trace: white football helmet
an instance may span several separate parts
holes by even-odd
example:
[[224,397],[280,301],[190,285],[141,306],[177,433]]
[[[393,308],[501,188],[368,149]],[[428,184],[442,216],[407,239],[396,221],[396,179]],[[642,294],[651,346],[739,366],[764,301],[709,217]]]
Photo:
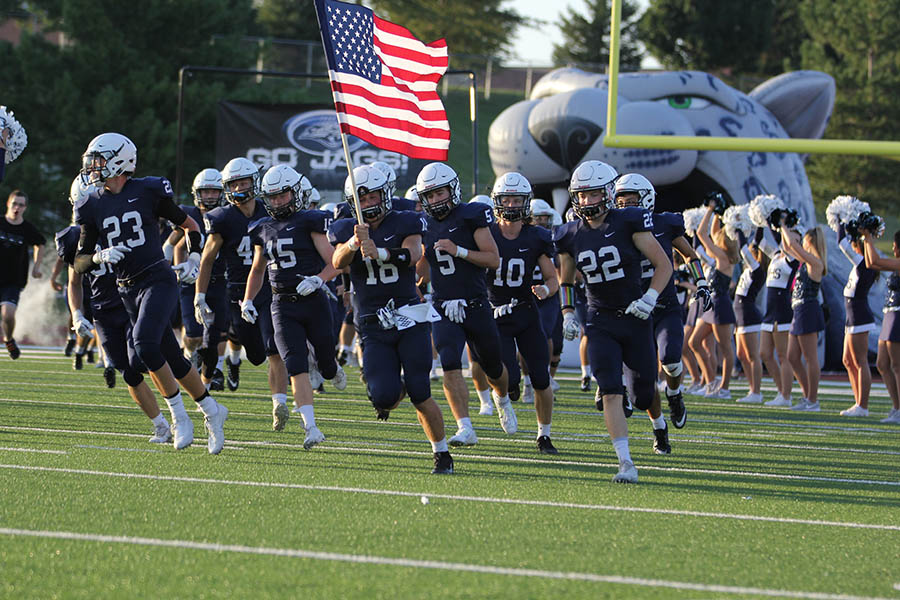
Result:
[[311,208],[318,208],[321,201],[321,195],[315,187],[312,187],[310,192],[309,199],[309,203]]
[[337,207],[337,203],[331,202],[323,204],[318,209],[330,213],[334,215]]
[[137,159],[137,149],[134,143],[124,135],[117,133],[103,133],[91,140],[82,156],[82,165],[81,176],[86,184],[95,183],[103,183],[109,178],[124,174],[132,174],[136,171]]
[[[285,219],[297,211],[305,209],[308,205],[311,186],[308,182],[305,191],[302,184],[305,178],[289,165],[280,164],[272,167],[267,171],[262,179],[261,192],[264,205],[270,216],[275,219]],[[272,203],[273,197],[288,191],[291,193],[291,198],[287,203],[277,206]]]
[[[371,192],[381,192],[382,200],[377,205],[361,208],[362,216],[365,221],[375,221],[392,209],[392,197],[390,193],[390,184],[386,175],[371,163],[354,168],[353,175],[357,188],[357,192],[360,197]],[[344,198],[352,207],[354,206],[353,189],[350,176],[345,179],[344,192]]]
[[[222,177],[225,188],[225,197],[227,201],[235,205],[242,204],[259,195],[260,191],[260,175],[258,167],[251,161],[244,157],[237,157],[228,162],[222,170]],[[240,192],[233,192],[229,190],[229,183],[245,178],[251,178],[251,187],[248,191]]]
[[[620,208],[628,206],[639,206],[646,210],[653,212],[655,207],[655,200],[656,194],[655,189],[651,182],[644,176],[636,173],[628,173],[623,175],[616,180],[615,191],[616,205]],[[620,201],[619,196],[628,193],[636,193],[638,196],[637,204],[630,204],[625,202],[624,198]]]
[[[461,199],[459,179],[457,173],[449,165],[439,162],[433,162],[425,166],[419,173],[415,186],[421,201],[423,209],[428,215],[438,219],[443,219],[459,204]],[[429,192],[446,186],[449,191],[449,198],[435,203],[428,203],[426,196]]]
[[[571,177],[569,189],[571,202],[577,216],[583,219],[590,219],[599,217],[603,215],[614,206],[615,181],[618,176],[617,171],[609,164],[596,160],[590,160],[582,163],[576,168]],[[599,201],[588,204],[580,204],[578,197],[578,192],[586,192],[600,189],[603,193]]]
[[530,207],[533,220],[538,217],[550,217],[545,226],[542,221],[538,224],[547,228],[553,227],[562,224],[562,219],[558,212],[544,200],[539,198],[535,198],[531,200]]
[[68,198],[70,202],[74,207],[78,207],[86,201],[91,194],[100,192],[99,188],[92,184],[88,184],[84,183],[83,178],[79,175],[74,178],[70,187]]
[[[200,171],[195,177],[192,184],[192,191],[195,207],[210,210],[224,204],[224,186],[221,173],[217,169],[207,168]],[[210,189],[217,190],[219,193],[216,197],[203,199],[198,192],[203,189]]]
[[[522,174],[515,172],[508,172],[497,178],[492,189],[491,197],[495,213],[498,218],[508,222],[526,219],[531,213],[530,205],[533,194],[530,183]],[[501,199],[508,196],[518,196],[523,198],[520,206],[514,207],[505,207]]]
[[472,197],[469,201],[469,203],[482,203],[487,205],[493,207],[493,202],[490,197],[484,194],[479,194]]
[[380,170],[386,177],[388,182],[386,190],[389,197],[394,198],[396,191],[396,181],[397,179],[395,170],[390,165],[383,161],[375,161],[370,164]]
[[415,186],[410,186],[406,191],[404,197],[409,200],[416,202],[420,202],[420,200]]

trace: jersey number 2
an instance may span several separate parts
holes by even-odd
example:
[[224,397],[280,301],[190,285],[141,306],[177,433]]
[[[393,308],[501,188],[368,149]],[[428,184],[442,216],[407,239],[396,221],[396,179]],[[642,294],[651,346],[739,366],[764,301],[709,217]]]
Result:
[[588,284],[613,281],[625,277],[624,269],[620,266],[621,260],[619,252],[616,246],[605,246],[596,251],[584,250],[578,254],[577,262]]

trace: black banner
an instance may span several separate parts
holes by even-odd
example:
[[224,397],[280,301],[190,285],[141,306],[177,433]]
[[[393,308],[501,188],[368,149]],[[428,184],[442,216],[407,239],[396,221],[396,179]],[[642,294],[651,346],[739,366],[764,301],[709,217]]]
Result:
[[[218,103],[216,138],[216,165],[220,170],[232,158],[243,156],[257,164],[264,170],[276,164],[288,164],[309,178],[314,186],[321,191],[342,191],[347,171],[337,118],[333,106],[325,105],[286,104],[270,105],[222,101]],[[348,136],[348,143],[354,167],[380,160],[393,167],[397,175],[397,194],[402,196],[407,188],[413,185],[419,172],[429,161],[409,158],[401,154],[380,149],[353,136]]]

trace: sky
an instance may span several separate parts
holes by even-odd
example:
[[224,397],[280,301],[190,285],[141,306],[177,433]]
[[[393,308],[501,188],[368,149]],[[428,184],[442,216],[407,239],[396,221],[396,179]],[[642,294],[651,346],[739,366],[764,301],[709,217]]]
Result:
[[[532,18],[549,22],[543,28],[520,28],[512,48],[512,53],[516,60],[510,62],[514,64],[531,64],[535,66],[547,66],[551,64],[551,56],[554,43],[558,43],[560,38],[560,30],[555,24],[559,19],[559,15],[565,12],[570,8],[580,11],[586,11],[585,2],[581,0],[509,0],[504,6],[515,9],[519,13]],[[637,0],[642,11],[648,5],[649,0]]]

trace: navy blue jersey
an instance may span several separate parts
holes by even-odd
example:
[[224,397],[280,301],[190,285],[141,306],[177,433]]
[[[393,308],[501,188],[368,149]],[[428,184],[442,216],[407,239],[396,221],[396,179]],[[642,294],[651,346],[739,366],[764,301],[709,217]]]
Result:
[[296,287],[305,277],[319,274],[323,269],[325,264],[316,247],[312,237],[313,233],[326,234],[331,218],[328,212],[316,210],[301,210],[282,220],[274,219],[268,216],[251,223],[249,227],[249,234],[253,245],[262,246],[267,260],[267,272],[273,287],[283,289]]
[[93,194],[81,204],[75,206],[76,223],[82,226],[84,241],[90,248],[79,248],[78,254],[93,254],[95,242],[105,249],[117,245],[127,245],[131,250],[112,268],[119,279],[128,279],[136,277],[151,267],[164,263],[160,237],[159,217],[171,217],[173,210],[179,216],[184,214],[172,203],[173,192],[169,180],[159,177],[129,178],[120,192],[116,194],[106,191],[99,195]]
[[[336,205],[334,211],[334,220],[350,218],[356,220],[356,214],[352,203],[344,201]],[[405,198],[393,197],[391,209],[397,211],[416,211],[416,202]]]
[[[197,222],[201,229],[202,235],[202,239],[201,248],[206,242],[207,236],[205,233],[205,224],[204,215],[199,208],[194,205],[183,205],[179,207]],[[224,258],[220,253],[213,265],[211,273],[212,277],[217,278],[224,276],[226,266]]]
[[[394,298],[395,306],[399,307],[411,303],[417,303],[415,266],[399,267],[394,264],[363,258],[361,252],[357,252],[350,264],[350,276],[354,291],[358,310],[361,315],[373,314]],[[370,229],[370,237],[378,248],[396,248],[402,246],[404,240],[411,235],[422,235],[425,228],[424,218],[418,213],[410,211],[395,211],[391,210],[384,218],[377,229]],[[330,226],[328,235],[331,243],[335,245],[346,242],[353,236],[356,219],[350,218],[336,221]]]
[[[122,306],[122,301],[117,289],[116,278],[110,265],[104,262],[84,275],[89,285],[91,294],[90,303],[93,310],[103,310]],[[58,232],[55,237],[57,254],[67,265],[72,266],[78,246],[81,230],[80,226],[72,225]]]
[[248,231],[248,227],[251,222],[259,220],[267,216],[265,209],[262,202],[257,201],[253,215],[248,218],[235,206],[230,204],[222,207],[218,207],[206,213],[204,217],[204,225],[207,235],[218,234],[222,237],[223,243],[219,252],[219,258],[224,257],[226,274],[229,285],[245,285],[253,260],[253,248]]
[[479,203],[461,204],[455,208],[442,221],[426,215],[426,229],[423,239],[425,255],[431,270],[431,280],[435,298],[440,300],[461,298],[468,299],[486,296],[485,269],[468,261],[434,249],[434,244],[440,239],[447,239],[469,250],[479,250],[474,238],[477,229],[489,227],[494,221],[492,207]]
[[[685,235],[683,215],[679,213],[664,212],[652,214],[654,236],[668,258],[672,263],[673,241],[677,238]],[[662,308],[671,308],[679,305],[673,278],[670,278],[659,295],[656,305]],[[642,275],[642,288],[645,292],[649,289],[654,269],[649,259],[645,258],[641,261]]]
[[495,306],[509,303],[514,297],[520,303],[534,303],[536,299],[531,290],[533,282],[529,275],[540,271],[538,261],[542,254],[552,258],[555,253],[550,231],[543,228],[524,224],[518,237],[510,240],[503,235],[498,224],[494,223],[490,226],[490,230],[498,247],[500,258],[500,265],[498,269],[487,271],[488,294],[491,303]]
[[643,294],[641,282],[641,261],[644,257],[633,243],[632,234],[653,230],[652,214],[636,206],[622,209],[611,209],[600,227],[594,230],[584,221],[580,219],[562,225],[554,234],[557,251],[572,256],[586,283],[588,305],[595,309],[623,309]]

